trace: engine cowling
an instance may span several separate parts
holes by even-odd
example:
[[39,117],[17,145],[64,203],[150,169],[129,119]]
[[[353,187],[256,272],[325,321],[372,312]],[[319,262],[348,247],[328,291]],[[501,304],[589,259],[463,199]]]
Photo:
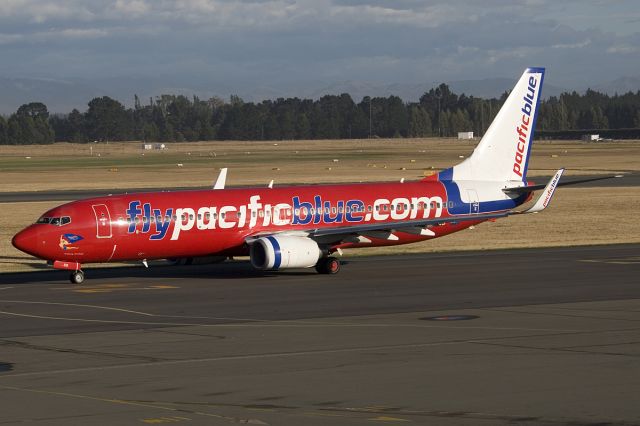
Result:
[[273,236],[261,237],[252,242],[250,249],[250,258],[252,266],[257,269],[264,270],[273,270],[289,268],[303,268],[312,267],[316,264],[322,253],[317,243],[311,239],[306,237],[281,235],[279,236]]

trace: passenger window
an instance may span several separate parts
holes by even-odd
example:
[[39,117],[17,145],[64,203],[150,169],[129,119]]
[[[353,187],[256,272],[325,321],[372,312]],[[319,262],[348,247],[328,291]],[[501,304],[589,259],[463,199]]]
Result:
[[147,223],[148,219],[145,215],[143,218],[143,223]]
[[138,217],[135,218],[135,223],[138,224],[140,223],[140,218]]
[[189,217],[190,220],[194,220],[194,215],[192,214],[190,214]]
[[225,219],[226,214],[224,212],[220,214],[220,217],[223,219]]

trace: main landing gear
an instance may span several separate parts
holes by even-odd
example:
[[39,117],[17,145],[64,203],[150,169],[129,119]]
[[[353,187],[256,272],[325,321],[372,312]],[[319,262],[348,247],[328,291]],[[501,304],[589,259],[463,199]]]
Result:
[[81,270],[77,270],[72,272],[71,271],[70,278],[71,283],[76,284],[81,284],[83,283],[85,279],[84,272]]
[[333,257],[327,257],[325,258],[321,258],[315,266],[316,271],[321,274],[335,274],[339,272],[341,266],[340,262],[337,258]]

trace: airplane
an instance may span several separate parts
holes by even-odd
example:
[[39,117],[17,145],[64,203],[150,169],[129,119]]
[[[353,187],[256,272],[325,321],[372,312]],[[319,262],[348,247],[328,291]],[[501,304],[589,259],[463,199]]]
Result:
[[[487,221],[519,214],[538,213],[547,207],[557,187],[601,178],[559,183],[564,169],[558,170],[546,185],[533,185],[526,179],[545,68],[528,68],[524,72],[473,153],[459,164],[418,181],[273,187],[273,181],[265,188],[225,188],[226,169],[222,170],[212,189],[121,194],[75,201],[54,208],[44,213],[37,221],[14,236],[11,243],[23,252],[48,261],[54,268],[70,271],[70,282],[80,284],[85,278],[81,264],[140,260],[146,267],[150,259],[172,259],[184,263],[219,260],[235,256],[249,256],[251,265],[258,270],[280,270],[290,268],[314,268],[321,274],[335,274],[341,269],[341,262],[333,255],[349,248],[399,245],[441,237]],[[533,198],[533,192],[542,189],[542,195],[528,210],[515,210]]]

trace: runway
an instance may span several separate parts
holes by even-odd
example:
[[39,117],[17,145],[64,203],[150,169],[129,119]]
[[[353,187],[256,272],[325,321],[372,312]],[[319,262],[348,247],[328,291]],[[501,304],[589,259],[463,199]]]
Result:
[[364,425],[387,424],[483,425],[567,425],[640,424],[637,396],[640,392],[640,244],[626,245],[349,258],[337,276],[323,276],[310,271],[258,273],[245,262],[186,267],[88,269],[85,286],[70,285],[65,272],[49,271],[0,275],[0,424],[173,424]]

